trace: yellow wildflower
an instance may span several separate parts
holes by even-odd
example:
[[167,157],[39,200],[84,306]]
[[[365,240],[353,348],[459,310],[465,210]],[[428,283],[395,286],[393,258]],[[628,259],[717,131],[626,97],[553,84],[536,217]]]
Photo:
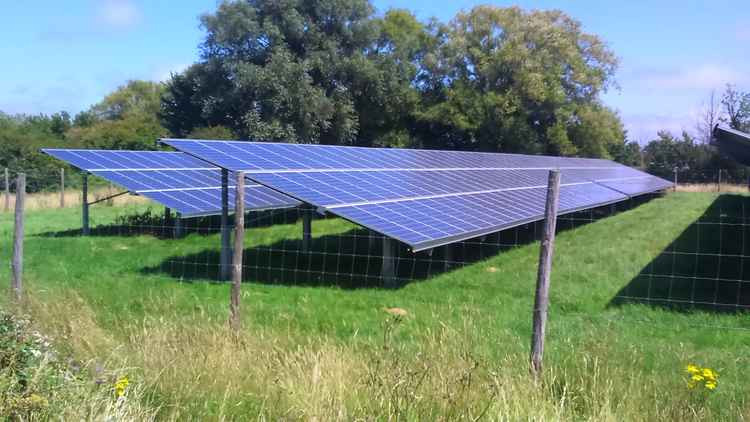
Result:
[[115,382],[114,387],[115,393],[117,397],[121,397],[124,395],[125,391],[129,384],[129,380],[127,376],[124,376],[120,378]]
[[686,368],[686,371],[691,374],[696,374],[700,372],[700,370],[696,365],[692,364],[688,364]]
[[704,368],[694,364],[688,364],[685,369],[688,375],[687,385],[689,389],[694,389],[697,387],[703,387],[710,391],[714,391],[718,385],[718,373],[710,368]]

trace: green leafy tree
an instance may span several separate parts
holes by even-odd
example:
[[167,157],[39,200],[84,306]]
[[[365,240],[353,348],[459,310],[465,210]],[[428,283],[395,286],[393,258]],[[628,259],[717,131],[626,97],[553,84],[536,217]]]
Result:
[[722,98],[721,102],[724,107],[725,117],[722,119],[733,128],[745,132],[750,132],[750,93],[740,92],[734,85],[727,85],[726,90]]
[[[225,126],[242,138],[302,142],[369,145],[402,142],[404,137],[404,120],[419,99],[412,85],[414,46],[401,48],[399,43],[389,41],[388,34],[407,34],[406,30],[398,32],[394,26],[397,20],[411,24],[413,33],[419,33],[419,23],[407,14],[394,12],[381,21],[373,17],[373,8],[367,0],[248,0],[223,2],[215,13],[202,16],[201,21],[207,35],[202,47],[202,60],[180,74],[173,76],[163,100],[161,116],[165,126],[177,136],[185,136],[198,127]],[[392,53],[398,49],[400,60]]]
[[229,140],[236,139],[236,137],[232,131],[228,128],[223,126],[210,126],[208,127],[199,127],[192,130],[187,136],[187,138],[192,139],[224,140]]
[[94,105],[88,110],[76,116],[73,126],[64,134],[71,142],[91,148],[148,150],[156,148],[156,139],[169,133],[161,124],[158,114],[161,103],[161,98],[164,88],[162,84],[148,81],[130,81],[108,95],[100,102]]
[[137,80],[130,80],[125,85],[120,87],[113,92],[109,94],[100,102],[91,107],[90,112],[97,120],[115,120],[122,119],[131,115],[145,115],[156,116],[159,111],[161,100],[161,96],[164,91],[164,85],[156,82]]
[[746,168],[738,164],[734,161],[721,155],[709,145],[698,141],[692,136],[686,132],[682,133],[681,137],[676,137],[666,131],[660,131],[657,138],[649,143],[643,150],[646,164],[646,170],[650,173],[671,180],[674,176],[674,170],[678,169],[678,181],[703,183],[716,181],[719,169],[724,171],[725,178],[743,183],[746,181]]
[[580,23],[559,11],[538,11],[526,12],[516,7],[478,6],[467,12],[459,13],[447,28],[437,26],[433,33],[441,42],[434,57],[426,55],[424,63],[431,75],[425,87],[425,105],[418,115],[440,145],[462,149],[608,157],[610,145],[624,143],[624,132],[616,114],[600,104],[599,95],[613,84],[613,77],[617,64],[615,56],[598,37],[582,31]]
[[41,115],[31,116],[20,115],[16,116],[9,116],[0,112],[0,168],[8,168],[12,175],[21,172],[27,173],[27,191],[34,192],[57,186],[59,168],[67,166],[40,152],[40,148],[49,147],[78,147],[79,145],[66,140],[59,134],[61,121],[65,120],[63,116],[68,114],[59,113],[52,116]]
[[626,143],[618,144],[612,146],[609,152],[613,160],[628,166],[635,167],[644,167],[642,150],[639,144],[635,141],[631,141]]

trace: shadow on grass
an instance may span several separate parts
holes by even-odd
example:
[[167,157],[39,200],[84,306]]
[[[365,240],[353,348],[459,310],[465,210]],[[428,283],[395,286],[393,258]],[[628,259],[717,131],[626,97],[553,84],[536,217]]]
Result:
[[738,312],[750,310],[750,219],[750,196],[728,194],[719,196],[703,214],[680,234],[673,242],[652,261],[611,300],[610,305],[616,306],[628,303],[642,303],[677,311],[703,310],[717,312]]
[[[163,239],[175,238],[191,234],[204,235],[212,235],[220,232],[220,216],[216,215],[201,217],[185,218],[181,219],[181,227],[177,230],[175,217],[166,218],[164,214],[156,212],[149,208],[143,212],[125,215],[117,216],[113,223],[100,225],[90,228],[88,236],[121,236],[126,237],[148,235]],[[246,218],[246,227],[265,227],[277,224],[285,224],[294,223],[299,216],[299,210],[292,208],[290,209],[269,210],[250,212]],[[84,231],[80,228],[66,230],[45,232],[35,235],[41,237],[71,237],[82,236]],[[233,225],[233,216],[230,215],[229,223]]]
[[[383,287],[386,283],[381,275],[383,243],[382,237],[365,229],[356,229],[340,234],[319,236],[313,238],[308,252],[303,252],[302,238],[292,238],[245,249],[243,259],[243,281],[277,285],[316,286],[333,286],[346,289],[373,288]],[[535,222],[486,236],[436,248],[431,251],[412,253],[402,244],[398,244],[395,254],[396,274],[396,287],[402,287],[410,282],[425,280],[455,268],[491,257],[517,246],[525,245],[538,240],[542,230],[542,222]],[[181,280],[220,280],[220,255],[217,247],[189,255],[169,257],[157,266],[143,269],[145,274],[165,274]],[[649,200],[651,197],[561,216],[558,221],[558,231],[568,230],[631,208]]]
[[[356,229],[343,233],[313,237],[308,252],[303,252],[302,239],[287,239],[270,244],[245,249],[243,257],[243,280],[267,284],[309,286],[334,286],[346,289],[371,288],[381,287],[384,283],[381,276],[383,237],[363,229]],[[446,256],[446,247],[436,248],[432,253],[426,252],[411,253],[404,244],[398,244],[395,253],[396,276],[399,287],[413,280],[423,280],[447,271],[451,268],[480,260],[520,244],[528,243],[534,232],[533,224],[507,231],[493,237],[489,237],[484,241],[462,242],[452,246],[451,256]],[[219,281],[219,264],[220,254],[216,248],[189,255],[170,257],[157,266],[144,269],[147,274],[162,273],[183,280],[205,279]]]

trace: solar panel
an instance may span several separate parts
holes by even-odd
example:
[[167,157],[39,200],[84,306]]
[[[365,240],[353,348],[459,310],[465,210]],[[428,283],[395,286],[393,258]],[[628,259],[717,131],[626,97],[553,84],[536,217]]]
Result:
[[[101,177],[126,189],[131,192],[144,196],[176,211],[186,217],[221,213],[221,169],[182,152],[61,149],[42,149],[43,152],[83,170]],[[247,210],[258,210],[291,207],[297,206],[301,202],[259,184],[247,184],[245,188],[245,201]],[[232,210],[234,205],[234,186],[230,184],[234,180],[230,174],[229,205]]]
[[417,251],[494,232],[543,218],[548,171],[556,168],[562,170],[560,213],[567,213],[624,200],[634,195],[666,189],[671,183],[631,168],[607,160],[507,154],[372,148],[230,141],[208,141],[164,139],[164,143],[208,162],[233,171],[244,171],[250,179],[407,244]]

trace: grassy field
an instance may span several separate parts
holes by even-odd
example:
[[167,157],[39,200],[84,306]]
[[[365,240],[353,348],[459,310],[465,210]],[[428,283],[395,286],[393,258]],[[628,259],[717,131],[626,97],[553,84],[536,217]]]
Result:
[[[717,201],[717,194],[678,192],[604,219],[559,234],[556,245],[543,379],[539,384],[530,379],[527,366],[538,243],[525,244],[469,265],[391,290],[375,288],[346,289],[332,285],[299,286],[249,280],[242,288],[243,331],[235,336],[227,328],[229,285],[197,279],[181,282],[168,272],[145,270],[162,267],[171,257],[216,254],[217,235],[190,235],[183,239],[161,239],[151,236],[47,236],[45,232],[74,233],[80,219],[76,209],[30,211],[27,217],[26,266],[26,309],[38,329],[51,336],[58,347],[91,370],[103,367],[128,374],[140,404],[164,420],[304,419],[309,420],[477,420],[750,420],[750,315],[715,311],[685,311],[641,304],[613,304],[615,298]],[[249,229],[247,248],[299,237],[301,223]],[[689,362],[707,366],[719,371],[719,387],[713,392],[687,389],[685,367]],[[108,224],[118,216],[144,210],[143,203],[93,209],[92,224]],[[353,227],[335,219],[314,222],[313,236],[348,232]],[[1,257],[8,262],[12,229],[11,214],[0,215]],[[405,316],[385,312],[394,306],[405,311]],[[0,275],[1,284],[8,285],[8,270]]]

